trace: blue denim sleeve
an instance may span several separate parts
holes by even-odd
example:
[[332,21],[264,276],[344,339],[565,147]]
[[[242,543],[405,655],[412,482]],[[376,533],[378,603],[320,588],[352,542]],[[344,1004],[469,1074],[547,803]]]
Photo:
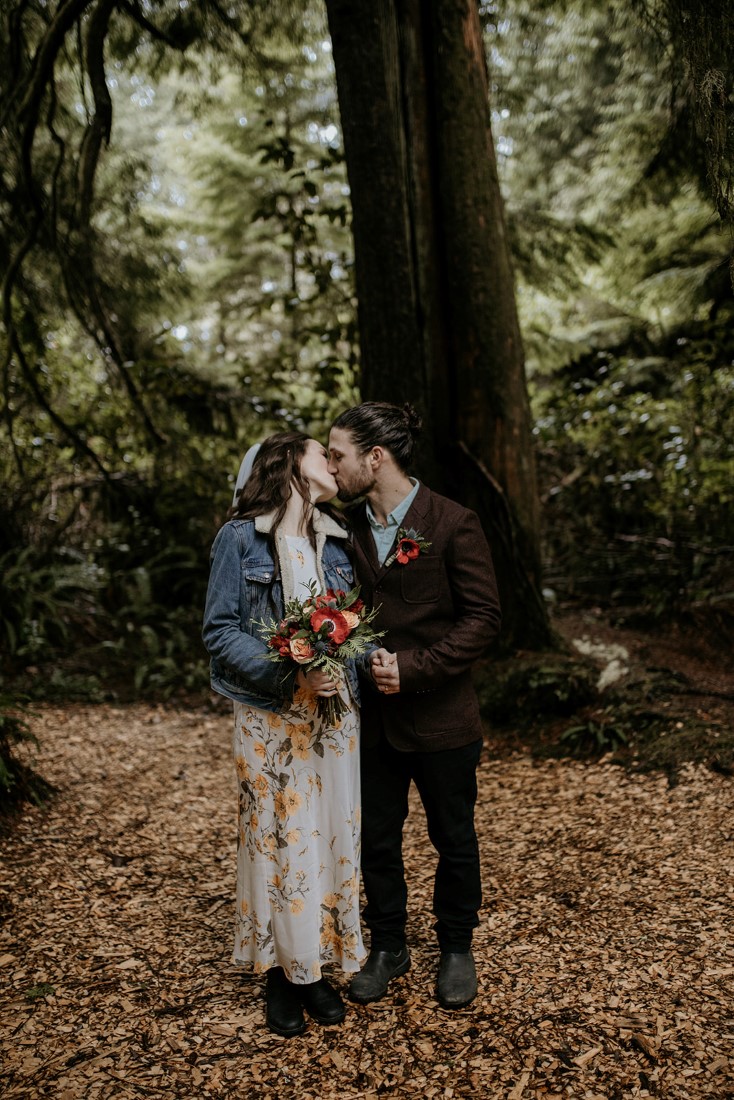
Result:
[[242,596],[242,559],[247,550],[245,528],[226,523],[217,535],[212,548],[211,566],[202,633],[204,644],[210,655],[222,665],[235,671],[239,679],[245,680],[255,693],[267,696],[278,702],[285,702],[292,699],[297,669],[267,659],[268,648],[262,639],[248,633],[243,624],[251,621],[248,607],[239,607]]
[[372,654],[382,647],[382,644],[377,643],[369,646],[369,648],[362,654],[355,659],[355,666],[361,680],[374,688],[375,687],[371,672],[371,660]]

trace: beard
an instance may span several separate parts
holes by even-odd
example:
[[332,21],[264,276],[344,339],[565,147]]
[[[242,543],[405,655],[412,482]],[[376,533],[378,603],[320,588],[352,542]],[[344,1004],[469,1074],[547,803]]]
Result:
[[350,480],[342,482],[339,486],[337,495],[339,500],[345,503],[350,503],[368,494],[374,487],[377,482],[371,473],[366,463],[364,468]]

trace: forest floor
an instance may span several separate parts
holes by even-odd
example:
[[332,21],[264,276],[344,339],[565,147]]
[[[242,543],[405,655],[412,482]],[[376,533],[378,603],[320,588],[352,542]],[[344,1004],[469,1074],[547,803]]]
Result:
[[[373,1006],[350,1005],[345,1024],[327,1029],[312,1022],[303,1037],[285,1041],[265,1029],[261,979],[249,979],[229,962],[234,890],[235,801],[228,706],[213,699],[202,705],[36,705],[37,766],[59,789],[46,808],[26,808],[2,839],[0,963],[5,977],[0,994],[0,1090],[7,1100],[243,1097],[366,1100],[382,1097],[620,1100],[631,1097],[734,1099],[734,780],[700,763],[680,765],[674,778],[601,760],[539,759],[508,732],[489,738],[480,766],[477,815],[486,899],[474,943],[481,988],[475,1003],[455,1013],[441,1009],[434,998],[436,956],[430,904],[434,860],[418,803],[414,804],[405,835],[410,891],[412,970]],[[677,672],[692,689],[675,700],[674,724],[691,719],[724,730],[732,718],[733,671],[716,655],[678,637],[657,638],[570,616],[561,624],[567,635],[624,647],[627,673],[660,667]]]

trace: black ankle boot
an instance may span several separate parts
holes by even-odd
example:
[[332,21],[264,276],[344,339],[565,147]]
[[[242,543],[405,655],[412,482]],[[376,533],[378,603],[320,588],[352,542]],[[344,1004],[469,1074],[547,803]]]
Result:
[[349,992],[350,999],[363,1005],[382,998],[388,992],[388,985],[391,980],[407,972],[411,965],[410,954],[406,945],[396,951],[372,949],[363,968],[352,981]]
[[311,1017],[321,1024],[334,1024],[342,1022],[346,1014],[346,1008],[338,992],[329,983],[326,979],[322,978],[318,981],[300,987],[302,1002]]
[[289,981],[281,967],[275,967],[268,970],[266,976],[266,1021],[269,1028],[281,1036],[290,1037],[302,1034],[306,1029],[299,988]]

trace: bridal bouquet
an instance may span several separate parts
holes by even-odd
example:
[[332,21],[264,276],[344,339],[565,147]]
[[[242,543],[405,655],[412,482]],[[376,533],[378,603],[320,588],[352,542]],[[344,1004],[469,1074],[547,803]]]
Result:
[[[258,628],[270,651],[265,659],[293,663],[306,669],[321,669],[336,679],[343,679],[343,667],[346,662],[367,652],[385,632],[376,632],[371,625],[377,609],[368,610],[359,596],[360,587],[348,591],[328,588],[325,594],[318,594],[316,581],[308,586],[309,595],[303,600],[296,598],[286,602],[284,617],[276,624],[256,623]],[[318,712],[332,727],[347,709],[347,705],[338,693],[330,697],[318,696]]]

